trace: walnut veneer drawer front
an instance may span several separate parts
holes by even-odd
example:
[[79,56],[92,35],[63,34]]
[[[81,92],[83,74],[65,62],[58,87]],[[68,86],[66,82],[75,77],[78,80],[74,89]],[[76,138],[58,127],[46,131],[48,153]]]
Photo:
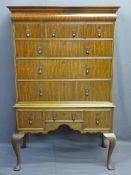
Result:
[[108,131],[112,129],[112,121],[113,123],[112,119],[113,121],[112,114],[112,110],[108,111],[84,111],[83,114],[84,122],[83,126],[84,125],[83,129],[86,130],[91,130],[89,129],[96,130],[108,130]]
[[83,122],[83,113],[80,111],[50,111],[46,112],[46,120],[47,124],[49,122]]
[[14,27],[14,34],[15,38],[41,38],[41,24],[39,23],[28,23],[24,24],[18,23],[19,24],[15,24]]
[[84,101],[88,100],[93,101],[107,101],[111,99],[111,81],[45,81],[43,82],[17,82],[18,97],[18,101],[64,101]]
[[71,24],[61,23],[45,23],[44,25],[43,23],[42,29],[42,33],[43,37],[48,38],[80,38],[84,37],[83,30],[84,32],[83,28],[83,25],[81,24],[77,24],[69,23]]
[[16,43],[16,56],[19,57],[30,57],[34,56],[35,57],[48,56],[52,57],[63,56],[73,57],[81,56],[85,57],[92,56],[102,56],[109,57],[113,56],[113,45],[111,40],[105,40],[107,41],[101,40],[90,41],[84,40],[75,40],[66,41],[58,40],[50,40],[40,41],[42,40],[37,41],[17,40]]
[[84,27],[84,37],[87,38],[113,38],[114,32],[114,28],[113,24],[85,24]]
[[38,111],[37,112],[35,111],[17,111],[16,114],[17,124],[18,130],[35,130],[35,129],[39,130],[43,130],[44,128],[44,121],[45,123],[44,117],[42,112]]
[[48,60],[50,59],[38,60],[27,60],[17,59],[16,63],[17,75],[17,79],[35,79],[58,78],[70,78],[68,79],[77,78],[111,78],[112,72],[112,60],[110,59],[94,59],[90,60],[78,59],[69,59],[71,60],[63,59],[54,59]]
[[18,59],[17,58],[16,63],[17,67],[16,65],[17,77],[19,79],[36,79],[47,78],[48,69],[47,64],[47,60],[22,60]]

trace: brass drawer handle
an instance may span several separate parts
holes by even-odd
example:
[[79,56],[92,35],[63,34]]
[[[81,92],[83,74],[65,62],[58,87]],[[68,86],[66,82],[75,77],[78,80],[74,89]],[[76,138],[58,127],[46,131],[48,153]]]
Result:
[[40,66],[38,66],[38,74],[42,74],[43,72],[43,68],[40,64]]
[[43,50],[43,48],[40,44],[37,48],[37,50],[38,54],[42,54]]
[[96,29],[97,35],[99,37],[101,37],[102,33],[102,29],[100,27]]
[[75,121],[77,116],[77,114],[76,113],[72,113],[72,120]]
[[43,88],[39,88],[38,91],[39,96],[43,96]]
[[57,113],[53,112],[55,113],[52,113],[52,120],[55,122],[57,118]]
[[28,124],[31,125],[32,125],[33,121],[32,116],[29,116],[28,119]]
[[90,67],[88,66],[86,66],[86,74],[89,74],[90,70]]
[[76,29],[74,29],[76,28],[72,29],[72,37],[76,37]]
[[25,29],[26,37],[30,37],[31,31],[28,27]]
[[89,54],[91,49],[91,47],[90,46],[86,46],[85,48],[86,54]]
[[96,119],[96,123],[98,126],[100,122],[100,118],[97,114],[95,121]]
[[85,96],[89,96],[89,89],[84,89]]
[[51,32],[51,36],[54,37],[56,36],[56,29],[52,29]]

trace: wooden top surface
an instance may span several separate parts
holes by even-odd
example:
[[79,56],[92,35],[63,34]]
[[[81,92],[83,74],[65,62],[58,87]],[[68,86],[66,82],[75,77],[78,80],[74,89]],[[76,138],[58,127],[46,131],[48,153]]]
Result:
[[14,21],[115,21],[116,19],[116,13],[119,8],[120,7],[114,6],[102,6],[76,7],[71,7],[49,6],[8,6],[8,7],[11,12],[11,19]]
[[87,13],[114,13],[121,7],[117,6],[81,6],[77,7],[69,6],[63,7],[65,6],[8,6],[7,8],[12,12],[41,12],[52,11],[67,12],[69,11],[71,13],[77,12],[78,13],[86,12]]
[[11,12],[34,12],[55,11],[63,11],[61,12],[67,11],[65,12],[70,11],[70,13],[76,11],[79,13],[80,12],[94,13],[95,12],[102,13],[106,12],[110,13],[114,13],[121,7],[115,6],[84,6],[76,7],[68,6],[70,7],[66,6],[67,7],[61,6],[8,6],[8,7]]
[[76,101],[71,101],[73,102],[69,101],[71,102],[40,102],[34,103],[36,102],[32,103],[34,102],[30,103],[32,102],[28,103],[19,103],[14,105],[13,107],[16,108],[73,108],[71,107],[78,108],[113,108],[116,106],[111,102],[101,102],[93,101],[87,102],[83,101],[85,102],[79,101],[80,102]]

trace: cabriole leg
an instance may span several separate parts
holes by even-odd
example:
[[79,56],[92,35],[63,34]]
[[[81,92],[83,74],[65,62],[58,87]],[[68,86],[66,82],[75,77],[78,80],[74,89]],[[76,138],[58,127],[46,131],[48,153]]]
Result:
[[14,171],[19,171],[21,167],[21,164],[20,155],[18,143],[24,136],[24,134],[20,134],[16,133],[14,135],[13,133],[12,140],[12,144],[14,151],[16,155],[16,166],[14,167]]
[[105,137],[106,138],[109,140],[108,156],[107,157],[107,167],[109,170],[113,170],[116,168],[112,167],[111,159],[112,153],[116,144],[116,137],[114,133],[105,133],[103,134]]
[[27,146],[26,147],[27,141],[27,139],[28,135],[26,133],[23,138],[23,142],[21,146],[21,148],[26,148]]
[[101,147],[106,148],[107,148],[107,145],[105,143],[105,139],[103,134],[101,134]]

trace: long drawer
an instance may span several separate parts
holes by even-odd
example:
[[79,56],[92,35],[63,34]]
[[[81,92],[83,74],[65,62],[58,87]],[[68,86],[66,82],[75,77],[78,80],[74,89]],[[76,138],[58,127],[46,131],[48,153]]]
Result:
[[114,27],[113,24],[100,24],[102,23],[97,24],[79,23],[62,23],[58,22],[48,23],[49,22],[41,24],[40,22],[36,23],[28,23],[24,22],[26,23],[18,23],[14,24],[14,28],[15,38],[113,38],[113,36],[114,30],[113,32]]
[[34,40],[16,40],[16,57],[41,57],[45,56],[50,57],[64,56],[69,57],[81,57],[79,56],[86,57],[112,57],[113,55],[113,42],[110,40],[97,40],[93,41],[81,40],[72,40]]
[[110,59],[98,59],[94,60],[70,59],[53,59],[33,60],[27,60],[17,59],[16,61],[17,79],[44,79],[48,78],[49,79],[54,78],[58,79],[67,78],[71,79],[80,78],[85,78],[83,79],[90,78],[111,78],[112,74],[112,60]]
[[100,80],[102,81],[42,81],[33,82],[31,81],[18,81],[17,84],[17,100],[20,101],[88,101],[86,100],[93,101],[110,101],[111,99],[111,81],[104,81]]

